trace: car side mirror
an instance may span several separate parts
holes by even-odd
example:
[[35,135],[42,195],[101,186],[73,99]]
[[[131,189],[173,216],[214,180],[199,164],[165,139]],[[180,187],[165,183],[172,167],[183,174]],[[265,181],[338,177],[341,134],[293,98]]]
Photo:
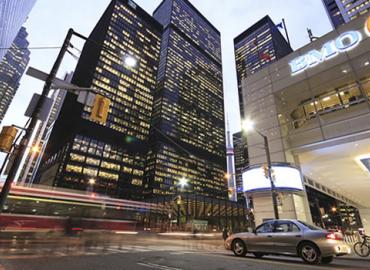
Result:
[[255,234],[257,234],[257,233],[256,229],[254,229],[251,231]]

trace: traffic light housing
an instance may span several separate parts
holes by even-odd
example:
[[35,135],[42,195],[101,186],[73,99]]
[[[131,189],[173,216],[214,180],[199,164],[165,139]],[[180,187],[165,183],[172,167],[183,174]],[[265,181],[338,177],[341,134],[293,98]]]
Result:
[[102,124],[105,124],[107,119],[110,105],[110,100],[107,98],[101,95],[97,94],[95,97],[94,103],[92,109],[90,116],[90,119],[94,121],[98,122]]
[[4,126],[1,131],[0,136],[0,151],[3,152],[10,152],[11,149],[14,141],[16,137],[18,131],[17,128],[16,128],[12,126]]
[[264,174],[265,178],[269,178],[269,170],[268,172],[269,169],[267,164],[264,164],[262,167]]

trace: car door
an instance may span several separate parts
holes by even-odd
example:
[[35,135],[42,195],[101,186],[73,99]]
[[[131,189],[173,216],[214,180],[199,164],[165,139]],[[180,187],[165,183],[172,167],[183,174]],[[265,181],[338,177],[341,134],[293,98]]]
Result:
[[303,233],[296,224],[291,221],[278,220],[280,221],[276,221],[274,230],[273,234],[274,250],[276,253],[287,254],[296,254],[297,252],[296,248],[300,240],[302,239]]
[[272,236],[274,225],[274,221],[269,221],[262,224],[258,227],[255,229],[254,234],[250,239],[247,244],[250,251],[268,253],[273,251],[273,245]]

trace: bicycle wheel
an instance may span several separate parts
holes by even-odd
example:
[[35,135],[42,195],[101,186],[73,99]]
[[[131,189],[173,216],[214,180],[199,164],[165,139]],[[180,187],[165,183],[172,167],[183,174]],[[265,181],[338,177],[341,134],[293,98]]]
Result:
[[369,256],[370,252],[370,246],[367,244],[362,242],[358,242],[354,244],[354,250],[357,255],[361,257],[365,257]]

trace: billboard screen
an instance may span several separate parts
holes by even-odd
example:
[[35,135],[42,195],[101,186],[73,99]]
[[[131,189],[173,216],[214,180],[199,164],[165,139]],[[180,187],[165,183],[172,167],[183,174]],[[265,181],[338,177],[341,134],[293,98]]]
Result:
[[[272,166],[275,181],[274,182],[277,190],[285,190],[302,191],[303,187],[302,178],[299,170],[293,167],[285,166]],[[253,168],[247,171],[242,174],[243,184],[243,192],[265,191],[271,189],[270,180],[265,177],[263,167],[259,167],[257,168]]]

